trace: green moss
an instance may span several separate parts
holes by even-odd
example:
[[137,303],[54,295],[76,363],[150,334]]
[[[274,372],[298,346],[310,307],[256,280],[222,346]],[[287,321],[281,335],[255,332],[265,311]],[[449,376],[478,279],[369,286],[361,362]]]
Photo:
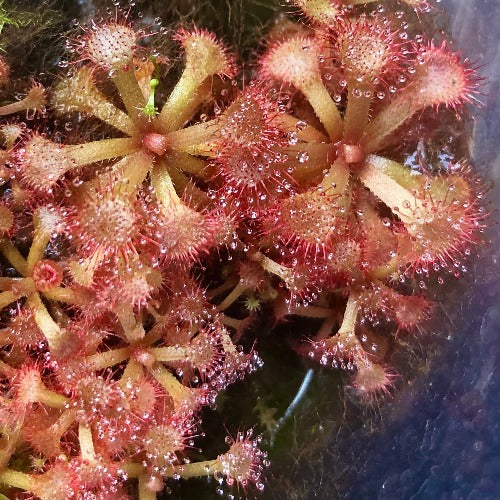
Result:
[[79,14],[77,3],[64,0],[53,0],[48,2],[21,0],[0,0],[0,46],[6,53],[14,75],[20,78],[26,77],[28,71],[32,74],[43,72],[55,72],[57,60],[64,51],[64,33],[67,33],[71,26],[71,20]]
[[8,25],[19,26],[19,20],[14,17],[10,11],[6,8],[3,0],[0,0],[0,34],[1,34],[5,26]]

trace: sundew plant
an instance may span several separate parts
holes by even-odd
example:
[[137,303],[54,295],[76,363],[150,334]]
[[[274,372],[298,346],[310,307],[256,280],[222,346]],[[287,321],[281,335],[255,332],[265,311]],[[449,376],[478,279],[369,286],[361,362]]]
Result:
[[[482,184],[466,160],[408,166],[400,159],[414,148],[411,137],[428,116],[459,120],[465,105],[477,101],[479,81],[473,66],[444,40],[427,37],[419,21],[436,14],[435,6],[425,1],[296,0],[285,4],[275,23],[259,35],[258,48],[249,61],[240,61],[232,48],[205,27],[188,22],[167,28],[155,19],[149,26],[130,10],[95,17],[66,35],[66,54],[53,85],[43,86],[34,74],[23,97],[14,100],[4,91],[1,107],[0,292],[0,484],[6,498],[75,499],[155,499],[170,483],[209,475],[241,496],[258,496],[265,486],[265,469],[269,462],[264,442],[248,428],[226,438],[226,452],[210,457],[204,455],[203,409],[213,407],[220,392],[260,368],[258,320],[271,316],[275,325],[302,317],[314,324],[307,337],[297,334],[292,355],[303,355],[312,364],[347,373],[347,382],[364,404],[390,397],[402,376],[390,361],[390,349],[377,349],[379,337],[396,349],[401,339],[410,343],[437,309],[426,293],[426,280],[460,278],[463,264],[480,240],[485,221]],[[10,86],[9,51],[0,54],[0,85]]]

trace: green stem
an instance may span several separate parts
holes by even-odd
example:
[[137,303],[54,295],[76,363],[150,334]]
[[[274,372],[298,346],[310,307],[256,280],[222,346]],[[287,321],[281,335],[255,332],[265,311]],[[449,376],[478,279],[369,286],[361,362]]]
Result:
[[300,88],[313,108],[315,113],[325,128],[332,142],[338,141],[342,136],[342,132],[343,128],[341,115],[335,103],[326,89],[323,83],[318,77],[311,80]]
[[35,231],[34,236],[27,259],[27,270],[30,275],[32,273],[35,265],[44,258],[46,248],[52,236],[48,233],[43,232],[42,228],[35,225]]
[[31,108],[32,100],[27,97],[23,99],[0,107],[0,116],[3,116],[19,112],[24,111]]
[[223,474],[223,466],[219,459],[210,460],[173,466],[166,471],[166,476],[170,477],[178,475],[185,479],[189,478],[211,476],[216,473]]
[[132,306],[128,304],[121,304],[116,306],[113,310],[117,317],[128,341],[132,344],[136,343],[144,337],[145,333],[142,322],[137,319],[134,313]]
[[[91,107],[91,111],[87,110],[87,114],[94,116],[98,119],[122,132],[127,135],[132,136],[137,132],[137,129],[133,122],[128,115],[108,101],[107,101],[103,95],[101,102],[94,101]],[[85,108],[82,112],[86,112]]]
[[128,462],[130,463],[124,463],[121,467],[122,470],[126,473],[128,478],[137,478],[143,473],[145,469],[144,465],[140,463]]
[[128,115],[108,101],[106,97],[98,90],[94,83],[90,69],[85,66],[76,72],[73,76],[62,80],[56,85],[52,95],[52,106],[57,113],[80,112],[94,117],[132,137],[137,130],[134,124]]
[[4,291],[7,290],[11,290],[13,285],[15,286],[15,283],[19,281],[24,278],[14,278],[0,277],[0,290]]
[[210,199],[206,193],[195,185],[192,180],[176,167],[169,165],[168,167],[168,171],[175,188],[176,192],[180,193],[185,199],[190,200],[191,204],[198,209],[200,209],[210,204]]
[[95,461],[96,457],[93,440],[92,432],[89,426],[83,424],[79,424],[78,431],[78,438],[80,446],[80,452],[82,460],[91,463]]
[[206,149],[206,144],[212,142],[213,142],[219,126],[219,119],[214,119],[206,122],[201,122],[183,129],[177,130],[166,135],[167,142],[173,149],[190,154],[197,154],[199,150],[198,146],[202,145]]
[[372,153],[382,149],[387,138],[409,119],[418,109],[412,98],[413,90],[408,90],[404,89],[397,95],[395,99],[376,116],[372,119],[365,129],[361,138],[361,145],[365,153]]
[[[355,81],[351,80],[348,86],[349,88],[347,106],[344,118],[344,141],[348,143],[354,144],[358,143],[365,128],[368,122],[371,102],[371,98],[365,96],[365,88],[361,87],[360,88],[356,87]],[[355,90],[360,91],[361,95],[355,95]]]
[[218,306],[217,308],[219,311],[223,311],[229,307],[242,295],[249,289],[240,283],[238,283],[233,289],[226,297]]
[[336,156],[336,149],[334,145],[330,143],[321,143],[311,142],[309,143],[300,143],[296,145],[289,146],[283,151],[288,157],[283,166],[289,169],[293,169],[292,177],[299,173],[302,175],[308,172],[315,171],[319,167],[324,168],[331,164],[334,160]]
[[50,433],[50,440],[56,442],[60,447],[60,441],[63,435],[72,425],[76,419],[77,409],[64,410],[57,421],[48,428],[48,432]]
[[263,269],[269,273],[275,275],[285,281],[289,280],[290,274],[290,268],[284,266],[278,263],[266,256],[260,252],[256,252],[252,257],[253,260],[260,263]]
[[357,172],[357,175],[363,184],[382,201],[400,218],[403,223],[411,225],[416,220],[417,216],[429,211],[415,195],[402,186],[377,166],[378,162],[372,162],[372,157],[368,157],[361,167]]
[[104,352],[97,353],[89,356],[86,359],[86,363],[91,366],[92,370],[99,370],[107,368],[118,364],[130,358],[130,350],[127,346],[123,348],[115,349]]
[[0,251],[5,257],[16,269],[21,275],[26,276],[28,273],[26,260],[12,243],[9,239],[2,239],[0,242]]
[[134,194],[139,186],[140,187],[146,178],[153,165],[153,161],[150,155],[144,151],[140,150],[123,158],[114,165],[113,171],[117,173],[119,177],[119,183],[117,183],[117,189],[120,194]]
[[49,231],[47,231],[39,217],[36,211],[33,218],[34,230],[34,235],[27,259],[27,273],[31,275],[34,267],[38,262],[44,258],[46,248],[51,239],[51,235]]
[[50,315],[37,292],[28,297],[27,304],[33,311],[35,321],[43,333],[47,340],[51,349],[56,348],[63,338],[63,332]]
[[36,388],[37,402],[44,404],[52,408],[59,409],[65,409],[69,402],[69,399],[62,395],[50,390],[42,383],[39,387]]
[[181,346],[170,346],[166,347],[152,348],[148,351],[154,355],[156,361],[161,362],[169,363],[170,362],[182,361],[186,359],[186,349]]
[[78,292],[70,288],[57,287],[43,293],[43,296],[48,299],[59,302],[76,305],[81,304],[81,298],[78,297]]
[[354,293],[350,293],[344,314],[343,320],[341,325],[336,336],[337,338],[339,337],[343,340],[350,343],[354,342],[360,346],[359,341],[355,334],[355,327],[360,307],[358,295]]
[[402,186],[410,191],[422,188],[422,180],[423,176],[418,172],[413,171],[409,168],[400,163],[381,156],[373,155],[368,155],[365,160],[368,163],[374,166],[390,177]]
[[12,290],[6,290],[8,291],[1,292],[0,295],[0,309],[2,309],[13,302],[14,302],[20,298],[20,295],[11,291]]
[[138,187],[140,187],[147,176],[152,166],[153,161],[150,155],[141,149],[122,158],[113,164],[111,171],[102,174],[87,182],[79,189],[78,194],[83,203],[87,194],[99,190],[112,184],[114,193],[118,196],[134,195]]
[[138,479],[138,488],[139,500],[156,500],[157,496],[156,492],[155,492],[148,488],[148,483],[150,476],[143,474],[141,474]]
[[162,204],[165,208],[174,205],[182,204],[182,201],[177,193],[168,170],[168,163],[164,160],[159,162],[154,167],[151,174],[151,182],[154,188],[156,197]]
[[117,70],[112,79],[119,93],[128,115],[135,125],[141,125],[144,121],[145,117],[143,113],[143,109],[145,105],[145,99],[135,76],[134,71],[130,70],[129,71]]
[[[320,185],[323,190],[330,195],[337,194],[342,195],[346,194],[350,176],[350,171],[349,166],[342,157],[338,157],[331,166],[328,172],[324,177]],[[346,198],[345,202],[346,204],[348,200]]]
[[0,472],[0,482],[9,486],[27,491],[33,491],[36,486],[36,482],[35,478],[27,474],[11,469],[5,469]]
[[212,81],[210,78],[206,78],[191,95],[190,99],[186,102],[184,106],[179,109],[177,115],[174,116],[169,109],[165,110],[165,118],[162,118],[160,113],[160,124],[164,132],[176,130],[182,127],[189,119],[193,117],[203,102],[208,101],[212,95]]
[[160,81],[156,78],[152,78],[149,83],[150,91],[148,100],[146,104],[143,109],[144,114],[150,118],[154,117],[156,115],[155,100],[155,91]]
[[149,369],[150,372],[172,398],[177,406],[181,404],[184,401],[190,398],[191,394],[191,389],[185,386],[178,381],[171,372],[157,362],[154,366]]
[[142,365],[132,359],[130,359],[127,364],[120,380],[120,385],[128,384],[130,380],[131,381],[136,381],[142,378],[144,373],[144,369]]
[[188,154],[184,153],[180,151],[173,151],[169,156],[169,163],[176,165],[178,169],[182,171],[187,173],[196,175],[197,177],[206,178],[207,162],[199,158],[194,157]]
[[196,99],[197,91],[205,78],[200,79],[198,75],[189,68],[185,68],[181,76],[169,97],[165,103],[159,115],[158,119],[163,131],[170,131],[175,130],[181,126],[186,119],[186,107],[191,112],[193,108],[192,100],[197,101],[200,99]]
[[65,150],[76,166],[85,165],[100,161],[121,157],[138,151],[139,147],[135,138],[114,138],[73,145],[66,145]]
[[[0,447],[0,470],[7,466],[12,456],[16,452],[20,439],[21,429],[24,422],[25,415],[22,414],[21,421],[16,422],[16,427],[14,430],[10,429],[7,431],[9,432],[8,437],[4,436],[2,439],[3,443]],[[0,485],[2,482],[0,478]]]

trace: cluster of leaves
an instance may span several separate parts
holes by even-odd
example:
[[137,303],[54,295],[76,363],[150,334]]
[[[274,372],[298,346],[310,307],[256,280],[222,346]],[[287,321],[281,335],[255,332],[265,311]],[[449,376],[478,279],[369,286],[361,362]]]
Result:
[[[25,99],[0,107],[0,116],[14,115],[0,125],[5,147],[0,151],[0,175],[4,185],[0,208],[0,250],[5,263],[0,283],[1,330],[0,483],[29,492],[40,498],[130,498],[137,484],[140,499],[155,498],[165,480],[207,475],[246,490],[252,483],[260,490],[267,457],[249,431],[228,439],[229,450],[212,460],[191,461],[201,426],[201,409],[214,404],[218,393],[262,364],[256,352],[237,346],[262,310],[272,311],[276,323],[297,316],[319,320],[319,328],[297,349],[319,363],[350,371],[359,394],[375,397],[388,391],[394,377],[383,349],[373,348],[380,336],[417,330],[431,314],[434,305],[411,285],[432,272],[455,271],[478,239],[483,223],[480,184],[464,164],[451,164],[436,175],[430,165],[412,171],[390,157],[391,147],[404,145],[406,124],[426,108],[458,107],[474,98],[478,81],[474,72],[446,47],[408,34],[401,12],[372,11],[364,6],[317,0],[295,1],[306,22],[281,21],[267,35],[251,82],[238,87],[236,58],[209,30],[180,27],[172,39],[182,47],[184,67],[173,89],[162,89],[161,75],[169,60],[147,43],[167,33],[136,28],[124,14],[93,22],[68,43],[70,71],[49,90],[34,82]],[[46,133],[35,117],[48,114],[60,117],[79,116],[68,143],[58,134]],[[107,136],[86,140],[97,120]],[[0,81],[8,79],[8,62],[0,59]],[[406,0],[414,9],[429,10],[426,2]],[[169,96],[159,107],[157,89]]]

